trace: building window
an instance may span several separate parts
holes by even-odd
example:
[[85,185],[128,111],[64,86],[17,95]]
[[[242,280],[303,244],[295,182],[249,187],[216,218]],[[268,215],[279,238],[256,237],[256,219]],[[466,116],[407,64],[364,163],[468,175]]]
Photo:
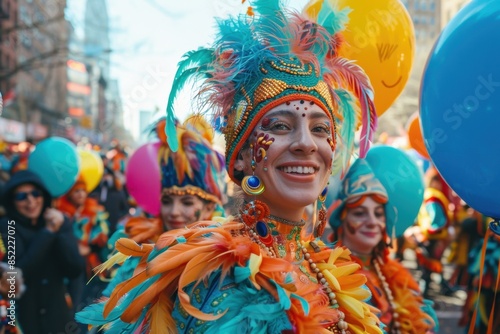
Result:
[[20,6],[19,10],[19,14],[22,22],[23,23],[27,25],[31,25],[32,23],[31,16],[29,15],[27,7],[23,6]]

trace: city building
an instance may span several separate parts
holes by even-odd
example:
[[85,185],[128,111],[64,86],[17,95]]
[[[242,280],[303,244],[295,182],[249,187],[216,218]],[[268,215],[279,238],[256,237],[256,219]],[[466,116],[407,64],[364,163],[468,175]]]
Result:
[[59,97],[66,95],[66,62],[68,50],[68,32],[69,26],[64,14],[66,6],[66,1],[58,1],[54,2],[25,0],[3,0],[2,5],[2,12],[8,13],[7,18],[2,20],[1,35],[2,43],[0,58],[1,63],[0,78],[0,87],[2,94],[10,99],[3,110],[2,123],[9,123],[18,122],[22,125],[8,128],[23,129],[24,133],[9,141],[39,140],[47,136],[49,132],[54,133],[65,134],[66,100]]
[[433,43],[437,38],[442,30],[456,14],[469,0],[401,0],[407,9],[412,19],[414,24],[417,43]]
[[86,140],[99,145],[108,143],[118,135],[124,135],[122,104],[120,99],[118,82],[112,79],[110,73],[110,58],[111,48],[109,34],[109,22],[106,0],[86,0],[85,9],[78,12],[81,17],[68,14],[66,0],[51,1],[47,0],[0,0],[0,92],[4,100],[4,107],[0,112],[0,136],[8,142],[17,143],[27,140],[38,141],[49,136],[62,136],[75,142]]

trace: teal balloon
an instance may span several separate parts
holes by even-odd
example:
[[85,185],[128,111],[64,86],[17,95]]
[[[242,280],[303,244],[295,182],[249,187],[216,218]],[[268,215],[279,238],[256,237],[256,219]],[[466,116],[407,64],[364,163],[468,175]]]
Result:
[[391,236],[401,236],[407,228],[414,224],[422,203],[425,188],[424,186],[423,175],[420,168],[411,157],[399,149],[388,146],[383,145],[376,146],[369,150],[365,159],[368,162],[374,173],[376,178],[380,181],[386,190],[389,198],[386,209],[387,222],[390,222],[387,227],[387,233]]
[[424,140],[431,159],[433,163],[448,185],[469,205],[486,216],[500,218],[500,141],[498,137],[500,126],[500,45],[498,41],[500,34],[500,0],[474,0],[462,9],[449,23],[444,29],[436,42],[425,67],[420,94],[420,116]]
[[58,197],[66,193],[73,185],[77,179],[79,172],[79,158],[74,144],[65,138],[56,137],[52,137],[42,141],[35,146],[28,159],[28,169],[36,174],[41,178],[50,194],[54,197]]

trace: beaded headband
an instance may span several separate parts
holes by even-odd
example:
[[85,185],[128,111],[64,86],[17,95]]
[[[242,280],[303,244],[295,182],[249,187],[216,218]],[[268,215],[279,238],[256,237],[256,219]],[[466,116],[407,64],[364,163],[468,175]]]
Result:
[[[224,163],[222,155],[215,151],[209,141],[210,137],[205,131],[209,128],[201,117],[191,117],[183,124],[177,124],[176,129],[177,135],[177,139],[180,145],[178,149],[175,153],[166,142],[159,148],[159,158],[161,177],[162,195],[196,195],[202,199],[211,201],[221,205],[223,201],[224,178]],[[164,124],[160,124],[163,120],[155,127],[164,129]]]
[[280,0],[255,0],[246,15],[217,20],[218,34],[211,48],[204,48],[187,53],[179,64],[167,105],[167,121],[166,132],[170,147],[175,150],[177,146],[174,125],[175,117],[173,107],[175,98],[188,79],[201,80],[201,85],[196,95],[202,103],[199,110],[210,110],[213,115],[214,123],[219,123],[226,140],[226,164],[229,175],[234,182],[241,183],[234,175],[234,162],[254,128],[267,111],[280,104],[293,100],[309,100],[320,106],[331,119],[332,133],[337,130],[344,154],[336,152],[346,169],[354,144],[354,134],[358,126],[362,124],[360,151],[361,157],[367,152],[376,123],[376,115],[372,99],[372,90],[367,75],[356,65],[336,54],[341,42],[340,33],[347,19],[347,11],[335,12],[325,0],[314,22],[305,14],[292,13],[283,9]]

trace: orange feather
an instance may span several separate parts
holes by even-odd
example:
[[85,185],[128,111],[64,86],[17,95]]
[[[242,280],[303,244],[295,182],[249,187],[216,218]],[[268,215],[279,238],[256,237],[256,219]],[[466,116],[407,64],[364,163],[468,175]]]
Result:
[[174,282],[177,283],[176,277],[180,275],[184,268],[180,267],[167,273],[163,275],[136,298],[134,300],[125,310],[121,316],[121,320],[125,322],[130,323],[136,321],[142,312],[145,307],[149,304],[170,284]]
[[337,277],[339,283],[342,289],[343,290],[347,290],[355,288],[357,288],[362,285],[366,283],[367,279],[365,275],[359,274],[354,274],[350,275],[341,277]]
[[116,250],[123,254],[130,256],[142,256],[149,251],[153,247],[149,244],[149,248],[147,244],[139,245],[134,241],[130,239],[125,238],[121,238],[116,241],[115,246]]
[[171,314],[173,309],[173,304],[167,294],[161,293],[158,298],[158,300],[151,308],[148,312],[149,321],[150,325],[150,332],[154,333],[177,334],[176,325],[174,319],[170,316],[164,316]]
[[109,314],[115,307],[118,302],[125,294],[138,285],[148,278],[146,271],[142,271],[134,276],[128,280],[121,283],[116,286],[111,295],[104,308],[103,314],[106,318]]
[[147,267],[148,275],[151,276],[170,270],[174,269],[188,262],[195,256],[200,253],[212,250],[214,246],[210,245],[199,247],[193,247],[193,245],[185,244],[179,244],[169,248],[168,252],[165,252],[159,255],[148,263]]

